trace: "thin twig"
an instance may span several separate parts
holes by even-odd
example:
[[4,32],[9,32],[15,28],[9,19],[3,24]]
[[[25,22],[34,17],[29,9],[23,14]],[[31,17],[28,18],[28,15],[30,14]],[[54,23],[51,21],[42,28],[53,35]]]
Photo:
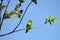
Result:
[[[0,23],[1,21],[1,16],[2,12],[1,14],[2,11],[0,9]],[[0,7],[2,5],[2,1],[1,0],[1,4]]]
[[1,21],[1,10],[0,12],[0,23]]
[[26,8],[24,12],[20,21],[17,26],[12,30],[15,31],[21,23],[25,15],[27,10],[31,4],[33,2],[30,2]]
[[[0,35],[0,37],[6,36],[16,32],[22,31],[26,29],[26,28],[17,30],[4,34]],[[32,28],[30,29],[35,29],[40,27],[35,27],[37,28]]]
[[17,30],[13,32],[14,31],[4,34],[0,35],[0,37],[7,36],[8,35],[16,32],[25,30],[25,28],[23,29]]
[[[22,29],[17,30],[4,34],[0,35],[0,37],[6,36],[16,32],[22,31],[27,29],[25,28]],[[30,28],[32,29],[36,29],[41,27],[33,27],[35,28]],[[39,26],[45,25],[43,24]]]
[[7,9],[11,0],[9,0],[5,10],[5,13]]
[[[5,10],[4,13],[5,13],[8,7],[11,0],[9,0]],[[3,24],[3,20],[4,20],[2,17],[2,22]],[[3,16],[4,16],[4,15],[3,14]]]

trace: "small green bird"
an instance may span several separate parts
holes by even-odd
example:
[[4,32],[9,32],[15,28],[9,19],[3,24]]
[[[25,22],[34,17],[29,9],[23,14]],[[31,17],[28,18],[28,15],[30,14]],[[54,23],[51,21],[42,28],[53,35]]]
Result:
[[51,25],[52,24],[50,19],[51,17],[52,16],[48,16],[46,19],[44,24],[48,23],[48,21]]
[[29,20],[26,27],[26,32],[24,33],[27,33],[31,28],[32,24],[32,20]]
[[54,23],[55,19],[56,20],[58,19],[54,16],[48,16],[46,19],[44,24],[48,23],[49,21],[50,24]]

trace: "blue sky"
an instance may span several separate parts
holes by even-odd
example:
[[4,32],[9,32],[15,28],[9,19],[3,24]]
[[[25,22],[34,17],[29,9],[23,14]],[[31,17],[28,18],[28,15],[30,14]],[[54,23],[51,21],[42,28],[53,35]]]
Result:
[[[36,29],[32,29],[27,33],[26,34],[24,29],[24,31],[17,32],[3,37],[0,37],[0,40],[60,40],[60,20],[59,22],[60,18],[60,14],[59,16],[60,10],[60,0],[37,0],[37,4],[38,3],[36,6],[33,2],[28,9],[28,11],[27,11],[25,16],[21,24],[22,25],[19,25],[18,29],[20,29],[25,28],[28,21],[28,20],[32,19],[33,22],[32,27],[41,27]],[[3,26],[2,27],[2,31],[1,29],[0,34],[7,33],[13,30],[14,27],[15,29],[15,27],[19,22],[19,18],[17,18],[11,17],[13,18],[4,20]],[[56,16],[58,19],[57,23],[56,21],[53,25],[50,25],[48,22],[46,25],[42,25],[44,22],[44,18],[45,20],[46,16]],[[16,0],[11,0],[11,1],[7,10],[11,12],[13,10],[15,6],[15,4],[20,3]],[[20,9],[26,10],[25,9],[31,0],[26,0],[26,2],[22,3],[22,7]],[[7,4],[7,0],[5,0],[4,3],[5,4]],[[2,11],[2,13],[3,13],[3,12]]]

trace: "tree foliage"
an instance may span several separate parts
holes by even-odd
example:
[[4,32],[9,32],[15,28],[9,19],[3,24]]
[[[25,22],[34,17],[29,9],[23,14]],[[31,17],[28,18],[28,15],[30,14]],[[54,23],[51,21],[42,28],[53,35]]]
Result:
[[[21,9],[21,10],[18,10],[22,6],[22,3],[24,3],[25,2],[25,0],[17,0],[20,2],[19,4],[16,4],[16,6],[15,7],[14,10],[10,12],[8,11],[7,11],[7,9],[11,0],[7,0],[8,3],[7,5],[3,5],[3,2],[4,0],[0,0],[0,30],[2,30],[2,25],[3,25],[3,22],[5,19],[10,19],[13,16],[20,19],[21,18],[21,20],[19,21],[18,25],[13,29],[13,31],[10,32],[5,34],[0,35],[0,37],[5,36],[15,32],[18,32],[18,31],[25,30],[25,29],[19,29],[19,30],[16,30],[22,21],[24,17],[24,16],[26,14],[26,11],[27,11],[28,7],[33,3],[35,3],[37,5],[37,0],[31,0],[31,2],[28,4],[28,6],[26,7],[25,11]],[[57,18],[53,16],[49,16],[45,19],[45,23],[43,24],[49,23],[52,24],[52,21],[54,23],[55,20],[57,20]],[[26,25],[26,32],[25,33],[27,33],[30,29],[34,29],[32,28],[32,19],[28,21],[27,25]],[[3,11],[2,9],[4,9],[5,8],[5,10],[3,15],[3,17],[1,17],[1,12]],[[23,11],[25,12],[23,13]],[[23,14],[23,15],[22,14]],[[22,15],[22,16],[21,16]],[[22,18],[21,17],[22,17]]]

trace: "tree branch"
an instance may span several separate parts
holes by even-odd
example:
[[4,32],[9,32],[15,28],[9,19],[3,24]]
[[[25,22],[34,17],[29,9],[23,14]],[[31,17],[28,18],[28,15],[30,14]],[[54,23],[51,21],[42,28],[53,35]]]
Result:
[[[8,0],[10,1],[6,0],[8,1],[9,2],[8,3],[4,12],[5,13],[8,7],[11,0]],[[4,20],[2,17],[2,22],[3,24],[3,20]],[[4,15],[3,14],[3,16],[4,16]]]
[[21,23],[25,15],[27,10],[31,4],[33,2],[30,2],[26,8],[24,12],[20,21],[17,26],[12,30],[15,31]]
[[14,31],[4,34],[0,35],[0,37],[7,36],[8,35],[16,32],[26,30],[24,29],[19,29],[21,30],[17,30],[13,32]]
[[[0,9],[0,23],[1,21],[1,14],[2,14]],[[1,7],[2,4],[2,0],[0,5]]]
[[[29,7],[31,5],[32,2],[29,3],[24,12],[22,17],[19,23],[18,23],[18,25],[13,29],[14,30],[8,33],[0,35],[0,37],[6,36],[7,35],[14,33],[14,32],[17,32],[22,30],[25,30],[25,29],[16,30],[21,23],[23,18],[24,18],[24,16],[26,14],[26,12]],[[10,1],[9,1],[7,7],[8,7]],[[7,8],[5,9],[6,12]],[[3,21],[2,22],[3,22]],[[15,31],[16,30],[16,31]]]
[[[26,29],[26,28],[17,30],[4,34],[0,35],[0,37],[6,36],[16,32],[22,31]],[[33,27],[35,28],[30,28],[32,29],[36,29],[41,27]]]
[[1,10],[0,12],[0,23],[1,21]]
[[[17,30],[4,34],[0,35],[0,37],[6,36],[13,33],[21,31],[26,30],[26,28]],[[40,27],[34,27],[30,29],[36,29],[41,27],[45,25],[46,24],[41,24]]]

